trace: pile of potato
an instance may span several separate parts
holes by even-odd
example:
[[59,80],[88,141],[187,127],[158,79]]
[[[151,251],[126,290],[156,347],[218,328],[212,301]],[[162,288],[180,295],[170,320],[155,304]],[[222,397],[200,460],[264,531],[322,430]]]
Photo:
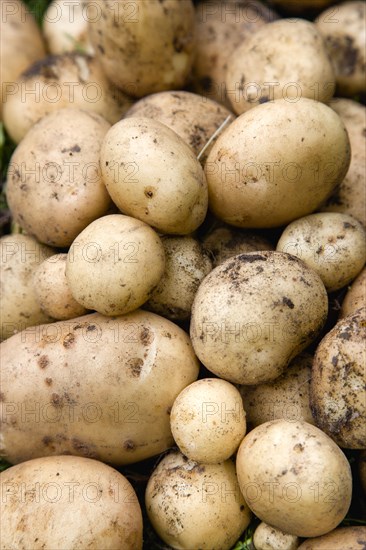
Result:
[[[53,0],[43,16],[42,32],[22,0],[1,1],[2,121],[16,147],[8,167],[5,191],[13,222],[12,231],[1,238],[1,456],[13,465],[1,473],[1,549],[133,550],[153,548],[149,533],[152,525],[157,547],[184,550],[231,550],[247,528],[254,529],[252,550],[360,550],[366,546],[366,526],[341,526],[349,511],[361,506],[352,491],[360,484],[366,494],[366,329],[365,276],[366,244],[365,163],[366,111],[360,100],[365,97],[365,52],[366,6],[363,1],[221,0]],[[131,472],[146,479],[142,491]]]

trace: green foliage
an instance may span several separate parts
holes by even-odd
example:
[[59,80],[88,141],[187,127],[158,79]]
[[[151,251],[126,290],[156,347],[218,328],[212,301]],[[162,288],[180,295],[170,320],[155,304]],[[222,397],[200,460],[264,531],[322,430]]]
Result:
[[43,16],[46,10],[51,2],[51,0],[23,0],[24,2],[28,7],[28,8],[34,16],[40,26],[42,22]]
[[254,532],[258,525],[258,521],[255,520],[251,522],[251,523],[248,527],[244,532],[241,538],[242,539],[238,541],[235,546],[232,550],[254,550],[253,540],[253,536]]
[[0,459],[0,472],[1,472],[11,467],[11,464],[6,461],[5,459],[1,458]]

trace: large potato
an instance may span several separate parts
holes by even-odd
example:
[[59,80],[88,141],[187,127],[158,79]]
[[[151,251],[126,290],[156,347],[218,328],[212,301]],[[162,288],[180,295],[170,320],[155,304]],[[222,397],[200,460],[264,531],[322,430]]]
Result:
[[103,550],[142,550],[142,516],[139,502],[132,486],[124,476],[109,466],[97,461],[86,458],[65,456],[37,458],[12,467],[0,474],[1,492],[1,541],[0,546],[2,550],[18,550],[22,549],[43,550],[59,549],[66,550],[95,550],[103,548]]
[[208,157],[205,168],[209,192],[209,206],[216,216],[230,224],[241,227],[273,227],[282,225],[312,212],[322,204],[346,175],[350,161],[350,147],[347,132],[339,116],[329,107],[319,102],[303,98],[294,103],[282,99],[260,105],[238,117],[217,140]]
[[291,360],[311,343],[321,329],[327,317],[328,303],[326,291],[319,276],[298,259],[287,254],[269,251],[262,251],[235,256],[214,269],[202,282],[195,297],[192,309],[191,328],[191,337],[197,356],[208,369],[220,377],[235,383],[253,385],[273,380],[282,374]]
[[328,533],[320,537],[312,538],[305,541],[298,547],[298,550],[364,550],[366,542],[366,526],[352,526],[350,527],[343,527],[335,529]]
[[183,388],[194,381],[198,374],[198,363],[187,334],[172,322],[148,312],[137,311],[122,317],[108,318],[95,314],[29,329],[12,337],[1,344],[2,420],[2,455],[12,463],[49,455],[72,454],[96,459],[116,465],[133,463],[162,452],[173,444],[170,428],[170,411],[176,397]]

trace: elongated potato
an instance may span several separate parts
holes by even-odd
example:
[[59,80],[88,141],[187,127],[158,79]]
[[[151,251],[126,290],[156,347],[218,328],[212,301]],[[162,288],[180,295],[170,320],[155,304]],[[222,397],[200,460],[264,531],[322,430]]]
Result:
[[75,319],[29,329],[12,337],[0,346],[2,373],[2,453],[12,464],[40,456],[70,454],[93,458],[116,465],[133,463],[162,452],[174,443],[170,429],[170,410],[177,395],[198,377],[198,363],[187,334],[173,323],[152,313],[136,311],[128,315],[111,319],[98,314],[92,314]]
[[366,542],[366,526],[353,526],[351,527],[343,527],[335,529],[328,533],[320,537],[310,538],[304,541],[298,548],[298,550],[364,550]]

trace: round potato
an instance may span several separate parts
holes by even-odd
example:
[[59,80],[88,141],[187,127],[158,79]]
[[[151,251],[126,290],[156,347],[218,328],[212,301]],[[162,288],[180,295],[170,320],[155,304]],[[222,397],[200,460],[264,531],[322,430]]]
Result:
[[111,128],[105,137],[102,147],[100,159],[103,179],[108,191],[117,207],[125,213],[149,224],[161,233],[178,234],[182,235],[191,233],[201,225],[206,215],[208,202],[207,184],[204,173],[191,148],[172,130],[160,122],[148,118],[132,117],[120,121]]
[[216,464],[226,460],[232,456],[237,449],[245,434],[246,430],[245,412],[239,391],[231,384],[223,380],[206,378],[197,381],[184,389],[177,397],[173,405],[170,419],[172,432],[174,439],[182,453],[190,459],[198,462]]
[[256,550],[296,550],[299,545],[299,538],[293,535],[290,535],[263,522],[261,522],[254,532],[253,541]]
[[310,215],[294,221],[286,227],[277,244],[277,251],[289,253],[299,258],[311,268],[319,274],[328,292],[332,292],[340,289],[352,281],[362,269],[366,260],[366,233],[360,222],[345,214],[328,212]]
[[95,310],[105,315],[120,315],[136,309],[146,302],[163,275],[165,266],[165,255],[162,243],[156,232],[148,225],[134,218],[117,214],[113,214],[96,220],[80,233],[73,243],[68,253],[66,269],[66,276],[72,294],[76,301],[88,309]]
[[316,427],[305,422],[290,422],[281,419],[262,424],[247,434],[239,448],[236,461],[239,484],[246,501],[257,517],[268,524],[290,534],[301,537],[314,537],[322,535],[335,528],[345,517],[351,502],[352,484],[351,470],[347,458],[339,448],[326,434]]
[[30,548],[35,550],[56,548],[71,549],[103,548],[103,550],[114,550],[119,547],[128,550],[142,550],[142,513],[137,497],[132,486],[124,476],[106,464],[86,458],[67,456],[57,456],[31,460],[10,468],[0,474],[2,499],[1,514],[1,549]]
[[322,536],[306,540],[298,547],[298,550],[346,550],[362,550],[365,548],[366,534],[366,526],[353,526],[351,527],[343,527],[335,529],[328,533]]
[[338,445],[344,448],[359,449],[366,449],[366,433],[365,429],[366,419],[366,372],[365,368],[366,354],[365,344],[366,334],[366,308],[361,308],[352,314],[340,320],[336,325],[321,341],[316,351],[313,364],[310,394],[312,411],[316,424],[326,433],[335,440]]
[[326,200],[346,175],[350,161],[350,147],[347,132],[339,116],[329,107],[319,102],[304,98],[293,104],[283,99],[260,105],[238,117],[217,140],[208,157],[205,168],[209,192],[209,206],[213,213],[220,219],[232,225],[251,228],[260,228],[281,226],[312,212]]
[[98,115],[77,109],[62,109],[48,115],[34,125],[16,149],[9,165],[6,190],[8,203],[15,221],[29,233],[35,236],[39,241],[53,246],[64,247],[70,246],[79,233],[94,220],[106,214],[111,202],[102,180],[99,164],[99,156],[104,136],[110,127],[109,123]]
[[250,521],[250,512],[243,498],[240,493],[234,464],[229,460],[219,464],[199,464],[188,459],[177,451],[171,451],[160,462],[152,473],[147,486],[145,498],[147,513],[154,528],[163,541],[173,548],[179,550],[190,550],[199,548],[203,550],[230,550]]
[[297,258],[283,253],[268,251],[235,256],[214,269],[202,282],[195,297],[192,309],[191,328],[192,343],[198,357],[207,368],[218,376],[234,383],[252,385],[274,380],[284,372],[291,359],[307,347],[320,331],[327,317],[328,303],[326,291],[320,277]]
[[57,254],[42,262],[35,271],[33,278],[34,293],[42,311],[47,315],[58,320],[65,320],[74,318],[86,314],[87,310],[82,306],[76,302],[71,293],[66,277],[66,266],[67,254]]
[[366,268],[364,268],[358,276],[352,283],[342,303],[342,306],[340,314],[340,319],[354,313],[358,309],[362,307],[366,307]]

